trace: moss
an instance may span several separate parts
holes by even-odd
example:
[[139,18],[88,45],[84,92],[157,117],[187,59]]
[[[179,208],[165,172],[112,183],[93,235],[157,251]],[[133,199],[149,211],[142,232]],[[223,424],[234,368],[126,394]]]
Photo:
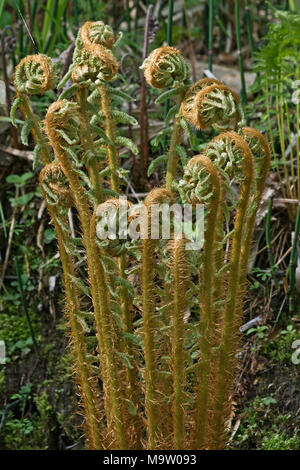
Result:
[[[33,342],[30,333],[27,322],[25,317],[13,314],[8,314],[2,313],[0,316],[0,340],[4,340],[6,347],[7,363],[10,359],[14,360],[29,353],[31,351]],[[33,326],[34,331],[37,336],[38,322],[33,314],[31,315],[31,319]]]
[[296,420],[291,414],[278,414],[278,407],[277,400],[271,396],[257,397],[252,401],[250,406],[243,411],[240,416],[241,423],[232,443],[234,448],[244,449],[283,450],[293,450],[300,449],[300,435],[293,430],[297,429]]
[[3,429],[3,441],[5,448],[12,450],[26,450],[47,449],[47,444],[45,439],[43,423],[41,422],[40,417],[36,414],[32,415],[31,418],[26,417],[22,419],[17,419],[13,417],[13,413],[9,412],[6,417]]
[[274,432],[276,433],[271,433],[265,436],[262,441],[262,450],[300,450],[300,437],[298,433],[294,436],[289,438],[284,432],[282,434]]

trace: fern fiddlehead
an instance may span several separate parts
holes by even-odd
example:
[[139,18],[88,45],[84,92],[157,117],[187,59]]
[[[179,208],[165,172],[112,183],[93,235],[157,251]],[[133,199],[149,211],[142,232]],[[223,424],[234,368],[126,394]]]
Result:
[[21,109],[26,118],[22,133],[26,142],[30,131],[32,132],[36,145],[36,157],[40,152],[44,164],[50,163],[52,159],[51,150],[46,139],[39,120],[33,110],[27,95],[42,94],[51,89],[55,86],[57,78],[50,58],[41,54],[24,57],[15,69],[14,83],[17,97],[11,111],[11,119],[14,124],[14,117],[17,106]]
[[235,130],[241,126],[243,118],[239,99],[235,93],[229,88],[216,80],[206,78],[197,82],[190,88],[185,97],[183,105],[183,114],[185,118],[194,124],[196,128],[201,129],[211,126],[220,132],[227,130],[231,127]]
[[145,78],[149,85],[159,89],[173,89],[178,96],[178,102],[175,109],[177,110],[173,125],[167,157],[166,187],[168,191],[172,191],[172,183],[176,176],[178,155],[178,151],[176,147],[180,144],[183,134],[181,104],[190,80],[190,69],[179,51],[172,47],[166,46],[154,50],[145,60],[142,66]]

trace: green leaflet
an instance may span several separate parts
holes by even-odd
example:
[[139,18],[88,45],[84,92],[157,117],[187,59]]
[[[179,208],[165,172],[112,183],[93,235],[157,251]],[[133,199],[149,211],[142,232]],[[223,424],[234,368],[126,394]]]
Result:
[[68,71],[64,76],[60,82],[58,83],[57,88],[58,89],[62,88],[67,82],[71,77],[73,68],[73,65],[71,65]]
[[170,135],[172,132],[172,128],[170,127],[163,129],[151,140],[151,145],[155,148],[157,148],[158,147],[160,143],[162,143],[165,137]]
[[122,335],[123,337],[132,343],[140,347],[143,347],[143,341],[141,337],[135,334],[135,335],[128,332],[123,332]]
[[147,175],[149,177],[150,177],[152,173],[153,173],[157,166],[165,162],[167,162],[168,158],[168,155],[166,154],[164,154],[158,157],[153,160],[152,161],[148,168]]
[[101,262],[104,269],[107,273],[112,273],[117,272],[119,271],[119,267],[115,261],[111,258],[104,255],[102,255],[101,258]]
[[130,359],[132,359],[133,358],[129,355],[125,353],[117,351],[117,354],[125,366],[130,369],[133,369],[133,366]]
[[91,126],[92,130],[96,132],[106,143],[106,144],[114,146],[114,144],[109,138],[101,127],[91,124]]
[[182,165],[184,168],[187,162],[188,158],[188,157],[187,153],[183,146],[176,144],[176,150],[178,154],[180,157],[182,164]]
[[80,279],[73,275],[69,274],[69,278],[70,277],[72,281],[78,289],[79,291],[88,296],[90,296],[90,290],[88,286]]
[[129,293],[134,294],[134,289],[131,283],[126,279],[119,277],[115,278],[115,280],[117,285],[125,287]]
[[74,92],[78,87],[78,85],[76,84],[72,84],[72,85],[64,90],[60,95],[58,99],[61,100],[66,98]]
[[118,144],[120,146],[128,148],[130,150],[136,155],[138,154],[138,149],[136,145],[128,138],[120,136],[119,136],[117,137],[116,138],[116,144]]
[[185,133],[187,134],[189,139],[192,146],[192,148],[195,144],[195,136],[193,132],[192,128],[189,122],[183,117],[182,117],[180,121],[180,124]]
[[21,98],[19,97],[17,97],[14,101],[11,108],[10,117],[12,123],[15,127],[17,126],[15,120],[16,119],[15,115],[18,108],[21,102]]
[[[115,122],[121,124],[125,124],[138,125],[138,123],[136,119],[128,114],[122,111],[121,111],[116,110],[112,111],[112,117],[114,118]],[[101,124],[105,122],[105,117],[104,112],[100,110],[101,111],[97,111],[95,115],[94,114],[90,122],[93,125],[99,123]]]
[[119,89],[113,88],[106,84],[106,88],[110,93],[113,96],[118,96],[129,102],[133,102],[136,101],[135,98],[132,97],[128,94]]
[[177,104],[170,108],[165,119],[165,122],[166,126],[169,126],[170,122],[171,119],[175,116],[179,109],[179,107]]
[[33,170],[35,170],[38,164],[40,155],[41,147],[41,146],[39,143],[35,145],[33,152]]
[[172,89],[168,90],[161,94],[159,96],[155,101],[155,104],[159,104],[162,103],[167,100],[174,96],[179,95],[179,91],[181,91],[177,88]]
[[24,124],[21,131],[21,140],[22,144],[28,146],[28,138],[33,125],[33,123],[31,119],[27,119]]
[[112,114],[113,118],[115,119],[117,123],[124,124],[138,125],[138,123],[136,119],[128,114],[124,112],[120,111],[113,111]]
[[78,314],[76,316],[77,321],[78,321],[82,328],[85,333],[89,333],[90,331],[90,329],[83,317]]

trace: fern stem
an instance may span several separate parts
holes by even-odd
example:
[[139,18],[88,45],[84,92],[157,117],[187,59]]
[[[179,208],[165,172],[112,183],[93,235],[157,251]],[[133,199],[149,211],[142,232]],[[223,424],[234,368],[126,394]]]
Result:
[[80,392],[82,399],[85,412],[85,416],[87,424],[89,441],[91,449],[102,450],[103,446],[101,435],[101,417],[99,411],[99,406],[96,401],[97,400],[96,385],[92,388],[93,375],[89,368],[87,361],[87,351],[81,327],[78,321],[77,316],[80,310],[79,301],[79,294],[71,279],[75,274],[74,265],[71,256],[67,254],[64,244],[65,242],[65,236],[56,217],[55,209],[48,204],[47,208],[53,221],[58,242],[60,256],[63,269],[67,313],[70,323],[73,348],[75,353],[76,369],[80,386]]
[[[176,177],[177,170],[178,154],[176,148],[177,145],[180,144],[183,134],[183,130],[181,126],[181,121],[182,115],[181,108],[175,118],[172,131],[168,153],[167,167],[166,180],[166,189],[171,192],[172,190],[172,185],[173,181]],[[181,91],[179,101],[182,102],[185,93]]]
[[99,175],[99,165],[97,161],[95,145],[93,140],[89,123],[90,120],[87,105],[87,99],[88,91],[86,87],[80,87],[77,95],[77,99],[80,106],[80,111],[82,115],[83,131],[82,130],[83,140],[83,146],[86,151],[90,151],[94,156],[91,160],[87,166],[91,182],[95,192],[96,199],[98,204],[103,201],[103,195],[102,188],[101,179]]
[[208,204],[208,211],[205,235],[205,242],[203,250],[203,261],[202,276],[200,290],[201,305],[200,318],[200,345],[201,357],[200,372],[198,380],[198,389],[196,398],[195,421],[195,449],[201,449],[207,436],[208,401],[209,395],[209,381],[211,374],[212,358],[216,325],[214,323],[215,317],[214,313],[215,289],[216,279],[215,275],[217,246],[216,244],[217,232],[217,227],[220,211],[219,213],[220,195],[221,195],[219,174],[214,165],[208,157],[202,156],[193,158],[197,158],[202,167],[205,168],[211,179],[211,185],[212,195]]
[[33,111],[29,98],[26,94],[23,93],[18,95],[21,99],[20,108],[27,119],[31,119],[32,123],[32,132],[35,142],[40,144],[41,148],[41,154],[44,165],[52,161],[51,150],[47,142],[46,137],[41,127],[39,120]]
[[173,411],[174,449],[184,449],[185,431],[183,402],[184,386],[184,332],[185,328],[184,323],[184,316],[186,312],[188,303],[186,296],[181,294],[186,288],[188,271],[185,250],[185,239],[175,239],[173,242],[172,259],[173,294],[174,296],[172,314],[173,319],[172,348],[173,380],[174,397],[173,400]]
[[241,188],[240,197],[234,223],[234,232],[230,262],[228,294],[227,295],[224,317],[224,323],[220,351],[218,373],[215,394],[213,401],[211,421],[212,425],[212,433],[210,439],[210,448],[215,449],[219,449],[224,446],[225,424],[228,417],[230,402],[231,381],[235,366],[235,355],[237,346],[238,328],[237,308],[239,305],[242,286],[240,286],[241,272],[241,253],[244,229],[253,180],[253,158],[249,148],[245,142],[237,142],[237,136],[235,140],[239,145],[243,153],[244,162],[243,165],[244,179]]
[[111,108],[111,102],[110,98],[109,93],[104,85],[99,86],[99,91],[101,98],[101,108],[104,114],[105,118],[105,132],[108,138],[111,140],[112,144],[107,144],[108,158],[108,164],[110,169],[111,187],[114,191],[119,191],[119,179],[117,171],[118,169],[118,158],[117,149],[114,144],[115,140],[115,125],[114,121],[112,117]]
[[94,306],[94,311],[100,355],[106,360],[106,366],[108,377],[107,389],[111,397],[114,425],[119,448],[125,450],[127,447],[127,440],[121,410],[121,400],[115,367],[115,361],[110,322],[110,313],[108,291],[106,287],[106,281],[103,268],[99,260],[100,254],[96,242],[95,223],[92,218],[92,225],[90,226],[91,217],[88,202],[84,190],[76,173],[72,167],[71,163],[65,152],[57,141],[55,128],[51,130],[51,121],[48,125],[49,138],[53,147],[56,157],[60,162],[67,178],[74,196],[83,232],[83,242],[86,249],[89,277],[91,285],[91,290]]

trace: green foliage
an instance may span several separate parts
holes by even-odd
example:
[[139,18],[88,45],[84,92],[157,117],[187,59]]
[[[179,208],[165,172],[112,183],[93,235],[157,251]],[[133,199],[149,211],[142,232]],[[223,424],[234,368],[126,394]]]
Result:
[[276,408],[277,400],[272,397],[256,397],[248,408],[243,411],[241,417],[241,423],[232,443],[234,448],[243,449],[282,450],[299,450],[300,446],[299,434],[297,432],[292,436],[288,428],[291,421],[291,414],[278,414]]

